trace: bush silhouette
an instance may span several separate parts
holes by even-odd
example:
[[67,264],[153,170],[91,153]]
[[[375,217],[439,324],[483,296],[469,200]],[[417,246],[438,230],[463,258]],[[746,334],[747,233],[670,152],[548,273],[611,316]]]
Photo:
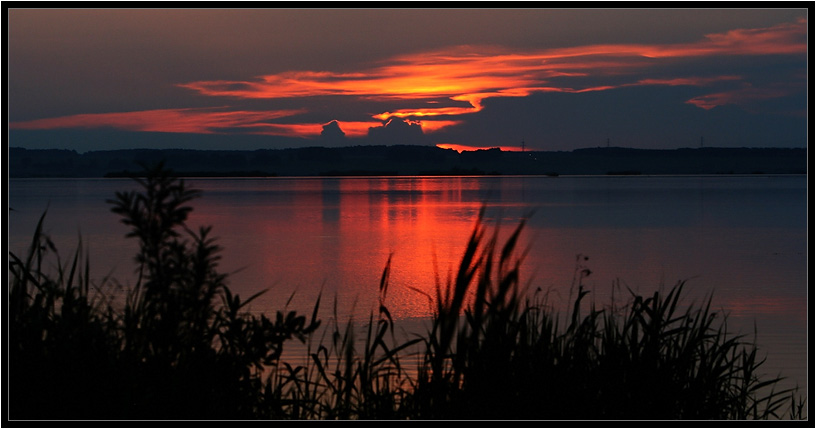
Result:
[[87,257],[81,266],[81,250],[76,251],[70,267],[63,267],[57,254],[57,275],[46,275],[47,252],[57,253],[53,245],[42,233],[43,214],[25,261],[11,253],[10,331],[11,343],[10,417],[30,419],[231,419],[254,418],[262,409],[275,409],[262,391],[264,368],[277,363],[285,341],[295,337],[302,339],[317,328],[319,322],[293,313],[277,313],[274,320],[244,312],[245,306],[263,292],[243,300],[226,285],[226,275],[217,271],[219,247],[214,244],[209,226],[193,232],[184,224],[192,207],[185,205],[199,194],[158,164],[142,179],[136,179],[142,188],[141,192],[117,193],[112,208],[131,229],[127,236],[139,239],[138,280],[121,304],[93,301]]

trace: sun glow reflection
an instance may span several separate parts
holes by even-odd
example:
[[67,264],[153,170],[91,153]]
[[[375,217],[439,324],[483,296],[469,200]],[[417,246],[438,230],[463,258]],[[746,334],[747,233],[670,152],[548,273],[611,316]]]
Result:
[[441,143],[436,145],[438,147],[444,149],[450,149],[455,150],[460,153],[464,151],[487,150],[499,148],[502,151],[520,152],[529,149],[521,146],[483,146],[485,147],[463,145],[459,144],[447,143]]
[[[391,257],[390,283],[385,302],[394,319],[427,318],[432,312],[432,304],[436,294],[436,278],[444,287],[450,273],[455,273],[463,255],[477,215],[483,204],[482,197],[493,192],[490,181],[475,177],[362,177],[358,178],[288,179],[247,181],[241,184],[241,191],[266,195],[254,205],[242,205],[240,211],[223,205],[224,196],[214,196],[218,191],[205,192],[192,219],[195,224],[215,224],[221,226],[220,235],[231,240],[221,244],[231,249],[222,263],[226,266],[242,266],[253,260],[253,278],[234,277],[234,283],[274,288],[272,293],[258,298],[252,308],[274,308],[280,304],[279,298],[294,294],[290,308],[311,309],[319,293],[329,303],[336,297],[341,314],[353,314],[356,320],[365,320],[378,303],[378,285],[387,261]],[[273,192],[282,180],[294,191],[285,193]],[[332,317],[332,303],[322,307],[324,320]],[[507,220],[500,232],[509,234],[515,221]]]

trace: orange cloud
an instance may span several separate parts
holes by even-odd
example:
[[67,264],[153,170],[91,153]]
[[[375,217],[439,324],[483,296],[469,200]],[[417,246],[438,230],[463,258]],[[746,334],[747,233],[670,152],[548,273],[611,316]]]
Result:
[[251,111],[213,111],[209,109],[190,109],[164,109],[128,112],[71,115],[62,117],[41,119],[11,123],[9,128],[20,129],[94,128],[103,128],[107,127],[131,131],[141,131],[183,133],[199,133],[206,134],[217,133],[227,129],[273,126],[268,121],[303,113],[303,110]]
[[[305,110],[251,111],[213,111],[209,109],[191,109],[163,109],[143,111],[74,115],[10,123],[10,128],[34,130],[40,129],[83,128],[112,128],[129,131],[182,133],[216,134],[228,131],[238,131],[248,134],[269,135],[291,137],[318,137],[323,129],[324,123],[273,123],[269,121],[304,113]],[[369,128],[383,126],[381,121],[338,121],[338,125],[348,137],[365,137],[368,133]],[[443,120],[439,121],[415,121],[422,126],[424,132],[432,133],[446,127],[458,125],[462,121]]]
[[708,55],[757,55],[780,54],[801,54],[807,52],[807,19],[801,18],[794,23],[784,23],[773,27],[756,29],[738,29],[729,31],[723,34],[714,34],[706,35],[706,42],[701,44],[703,49],[709,49]]
[[[542,92],[580,93],[640,85],[681,85],[704,86],[727,80],[741,80],[740,76],[686,77],[653,78],[613,84],[597,81],[569,87],[563,83],[572,78],[587,79],[612,76],[624,77],[664,63],[666,59],[695,58],[709,56],[807,54],[807,20],[801,19],[795,22],[757,29],[738,29],[706,36],[697,42],[665,45],[633,44],[603,44],[529,51],[511,51],[498,47],[476,47],[464,46],[396,56],[368,69],[349,73],[325,71],[290,71],[262,76],[252,81],[196,81],[177,85],[206,96],[231,97],[241,99],[273,99],[318,96],[346,96],[382,101],[412,100],[413,108],[400,108],[370,115],[375,121],[340,122],[339,126],[349,137],[366,136],[369,128],[382,126],[382,122],[391,118],[412,119],[450,117],[475,113],[484,109],[484,99],[500,97],[523,97]],[[284,136],[313,137],[320,135],[323,123],[274,123],[278,119],[304,113],[305,109],[260,111],[191,108],[77,115],[12,123],[11,128],[21,129],[80,128],[110,127],[133,131],[201,133],[220,133],[229,131]],[[687,102],[706,110],[724,104],[777,97],[786,94],[783,90],[747,87],[693,98]],[[454,120],[426,120],[421,123],[425,132],[433,132],[462,123]]]
[[730,104],[744,104],[752,101],[769,99],[781,97],[789,95],[794,91],[777,88],[765,88],[745,87],[739,89],[709,94],[690,99],[686,103],[694,105],[705,110],[709,110],[715,107]]
[[660,79],[645,79],[639,80],[637,84],[642,85],[657,85],[680,86],[704,86],[723,81],[741,80],[741,76],[727,75],[726,76],[706,77],[690,77],[682,78]]
[[376,119],[463,115],[482,111],[482,100],[489,97],[522,97],[537,92],[554,91],[575,93],[606,90],[622,86],[641,85],[705,85],[715,81],[737,77],[646,79],[633,84],[613,85],[598,85],[581,88],[560,87],[548,84],[553,78],[617,74],[653,65],[659,59],[735,55],[805,54],[807,50],[807,20],[801,19],[795,22],[757,29],[739,29],[717,34],[706,35],[702,40],[692,43],[660,45],[634,44],[605,44],[551,49],[528,52],[511,52],[495,47],[470,47],[466,46],[394,57],[371,69],[354,73],[336,73],[325,71],[293,71],[259,77],[259,81],[200,81],[178,85],[205,95],[245,98],[280,98],[337,95],[383,100],[436,100],[442,98],[468,102],[467,106],[438,106],[390,111],[372,115]]
[[322,124],[260,124],[255,126],[250,130],[248,130],[247,134],[252,134],[276,136],[295,137],[314,137],[320,135],[322,128]]
[[420,121],[420,125],[422,126],[423,132],[428,133],[433,133],[445,128],[462,124],[464,121],[450,120],[435,120],[433,121]]
[[[337,121],[340,128],[345,134],[348,137],[366,137],[369,128],[382,125],[381,123],[374,121]],[[321,126],[321,132],[322,130],[322,124]]]

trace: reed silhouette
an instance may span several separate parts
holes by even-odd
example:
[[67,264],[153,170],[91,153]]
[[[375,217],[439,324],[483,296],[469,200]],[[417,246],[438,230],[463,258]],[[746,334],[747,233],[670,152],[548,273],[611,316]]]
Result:
[[[444,284],[437,280],[429,329],[409,339],[398,338],[390,312],[385,305],[392,260],[386,262],[379,286],[380,306],[363,325],[363,337],[353,319],[341,324],[337,317],[320,331],[319,297],[309,318],[294,312],[276,311],[273,317],[248,313],[245,307],[265,291],[243,299],[229,289],[227,276],[218,270],[219,252],[208,226],[193,232],[185,223],[197,193],[160,164],[147,170],[138,192],[117,193],[110,203],[140,245],[135,260],[138,281],[118,294],[115,280],[91,281],[90,262],[79,246],[66,264],[42,229],[46,214],[41,217],[26,255],[9,254],[9,419],[140,419],[344,419],[532,419],[630,419],[804,419],[805,400],[794,390],[774,390],[779,378],[759,379],[762,362],[753,343],[727,332],[727,318],[711,309],[711,298],[700,305],[682,303],[683,283],[646,297],[632,292],[627,302],[600,309],[586,303],[583,279],[591,273],[577,262],[572,310],[562,314],[549,307],[543,295],[522,284],[519,267],[526,254],[517,248],[526,223],[522,221],[502,243],[497,225],[491,232],[480,211],[457,272]],[[293,340],[308,342],[307,357],[298,365],[281,359],[284,344]]]

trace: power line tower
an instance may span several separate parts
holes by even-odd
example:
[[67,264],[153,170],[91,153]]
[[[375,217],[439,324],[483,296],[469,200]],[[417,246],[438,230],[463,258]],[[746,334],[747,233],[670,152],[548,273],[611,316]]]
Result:
[[526,147],[526,145],[524,139],[521,143],[521,151],[524,152]]

